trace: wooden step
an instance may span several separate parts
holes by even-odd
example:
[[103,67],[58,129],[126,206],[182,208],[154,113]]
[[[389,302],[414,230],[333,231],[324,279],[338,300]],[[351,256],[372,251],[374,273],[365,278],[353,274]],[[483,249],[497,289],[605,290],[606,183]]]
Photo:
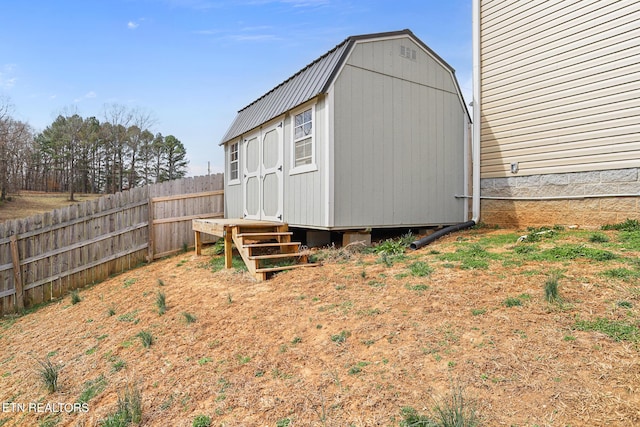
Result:
[[271,247],[287,247],[300,246],[301,242],[279,242],[277,243],[263,243],[247,244],[243,244],[242,247],[245,248],[250,248]]
[[286,236],[290,236],[294,233],[290,232],[250,232],[248,233],[241,233],[236,236],[250,239],[265,238],[276,238]]
[[308,256],[312,253],[309,251],[300,252],[284,253],[277,254],[261,255],[249,256],[249,259],[253,260],[274,259],[282,258],[303,257]]
[[261,268],[256,269],[256,273],[265,273],[272,272],[281,271],[298,268],[309,267],[319,266],[321,264],[317,263],[306,263],[302,264],[296,264],[284,266]]

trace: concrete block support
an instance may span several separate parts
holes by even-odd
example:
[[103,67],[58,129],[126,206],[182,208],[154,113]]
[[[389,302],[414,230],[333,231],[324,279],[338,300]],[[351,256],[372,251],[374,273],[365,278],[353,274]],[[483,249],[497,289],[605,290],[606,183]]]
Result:
[[342,243],[343,247],[351,243],[358,242],[364,242],[367,246],[371,246],[371,233],[361,232],[345,232],[343,235],[343,239]]

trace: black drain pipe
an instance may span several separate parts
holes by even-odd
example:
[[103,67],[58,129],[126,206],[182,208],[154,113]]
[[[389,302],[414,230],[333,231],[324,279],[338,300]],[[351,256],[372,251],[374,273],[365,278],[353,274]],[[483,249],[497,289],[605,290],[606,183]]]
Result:
[[462,230],[475,226],[476,222],[472,220],[466,222],[453,225],[442,229],[437,231],[432,234],[421,239],[415,241],[410,244],[409,249],[416,250],[422,247],[431,243],[441,237],[453,232]]

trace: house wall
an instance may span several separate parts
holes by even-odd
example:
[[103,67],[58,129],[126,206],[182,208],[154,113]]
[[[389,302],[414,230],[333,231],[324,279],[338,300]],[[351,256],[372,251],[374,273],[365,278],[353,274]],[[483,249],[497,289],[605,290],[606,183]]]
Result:
[[[453,196],[464,194],[464,130],[466,113],[451,74],[431,56],[407,37],[358,43],[334,83],[334,113],[333,117],[334,137],[334,227],[377,227],[461,223],[465,218],[465,200]],[[409,52],[408,57],[400,56],[402,45]],[[415,50],[415,59],[410,58]]]
[[[621,197],[599,197],[604,195],[621,196],[640,193],[640,183],[636,180],[610,178],[637,175],[640,158],[640,90],[640,9],[635,1],[593,0],[574,1],[556,0],[523,2],[508,0],[480,0],[480,39],[481,157],[482,196],[504,198],[500,200],[482,200],[482,221],[528,225],[547,218],[549,222],[585,224],[621,216],[611,214],[611,206],[617,205],[616,211],[629,209],[629,217],[638,217],[638,199],[621,201]],[[580,181],[586,177],[594,182],[586,185]],[[542,197],[555,197],[550,201],[535,200]],[[517,173],[511,173],[511,164],[517,165]],[[553,219],[548,215],[556,210],[560,213]]]

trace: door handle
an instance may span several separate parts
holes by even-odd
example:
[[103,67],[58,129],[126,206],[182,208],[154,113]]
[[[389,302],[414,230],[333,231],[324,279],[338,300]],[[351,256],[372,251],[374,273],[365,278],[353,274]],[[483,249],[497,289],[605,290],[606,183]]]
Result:
[[277,170],[282,172],[283,168],[281,164],[278,168],[279,169]]

